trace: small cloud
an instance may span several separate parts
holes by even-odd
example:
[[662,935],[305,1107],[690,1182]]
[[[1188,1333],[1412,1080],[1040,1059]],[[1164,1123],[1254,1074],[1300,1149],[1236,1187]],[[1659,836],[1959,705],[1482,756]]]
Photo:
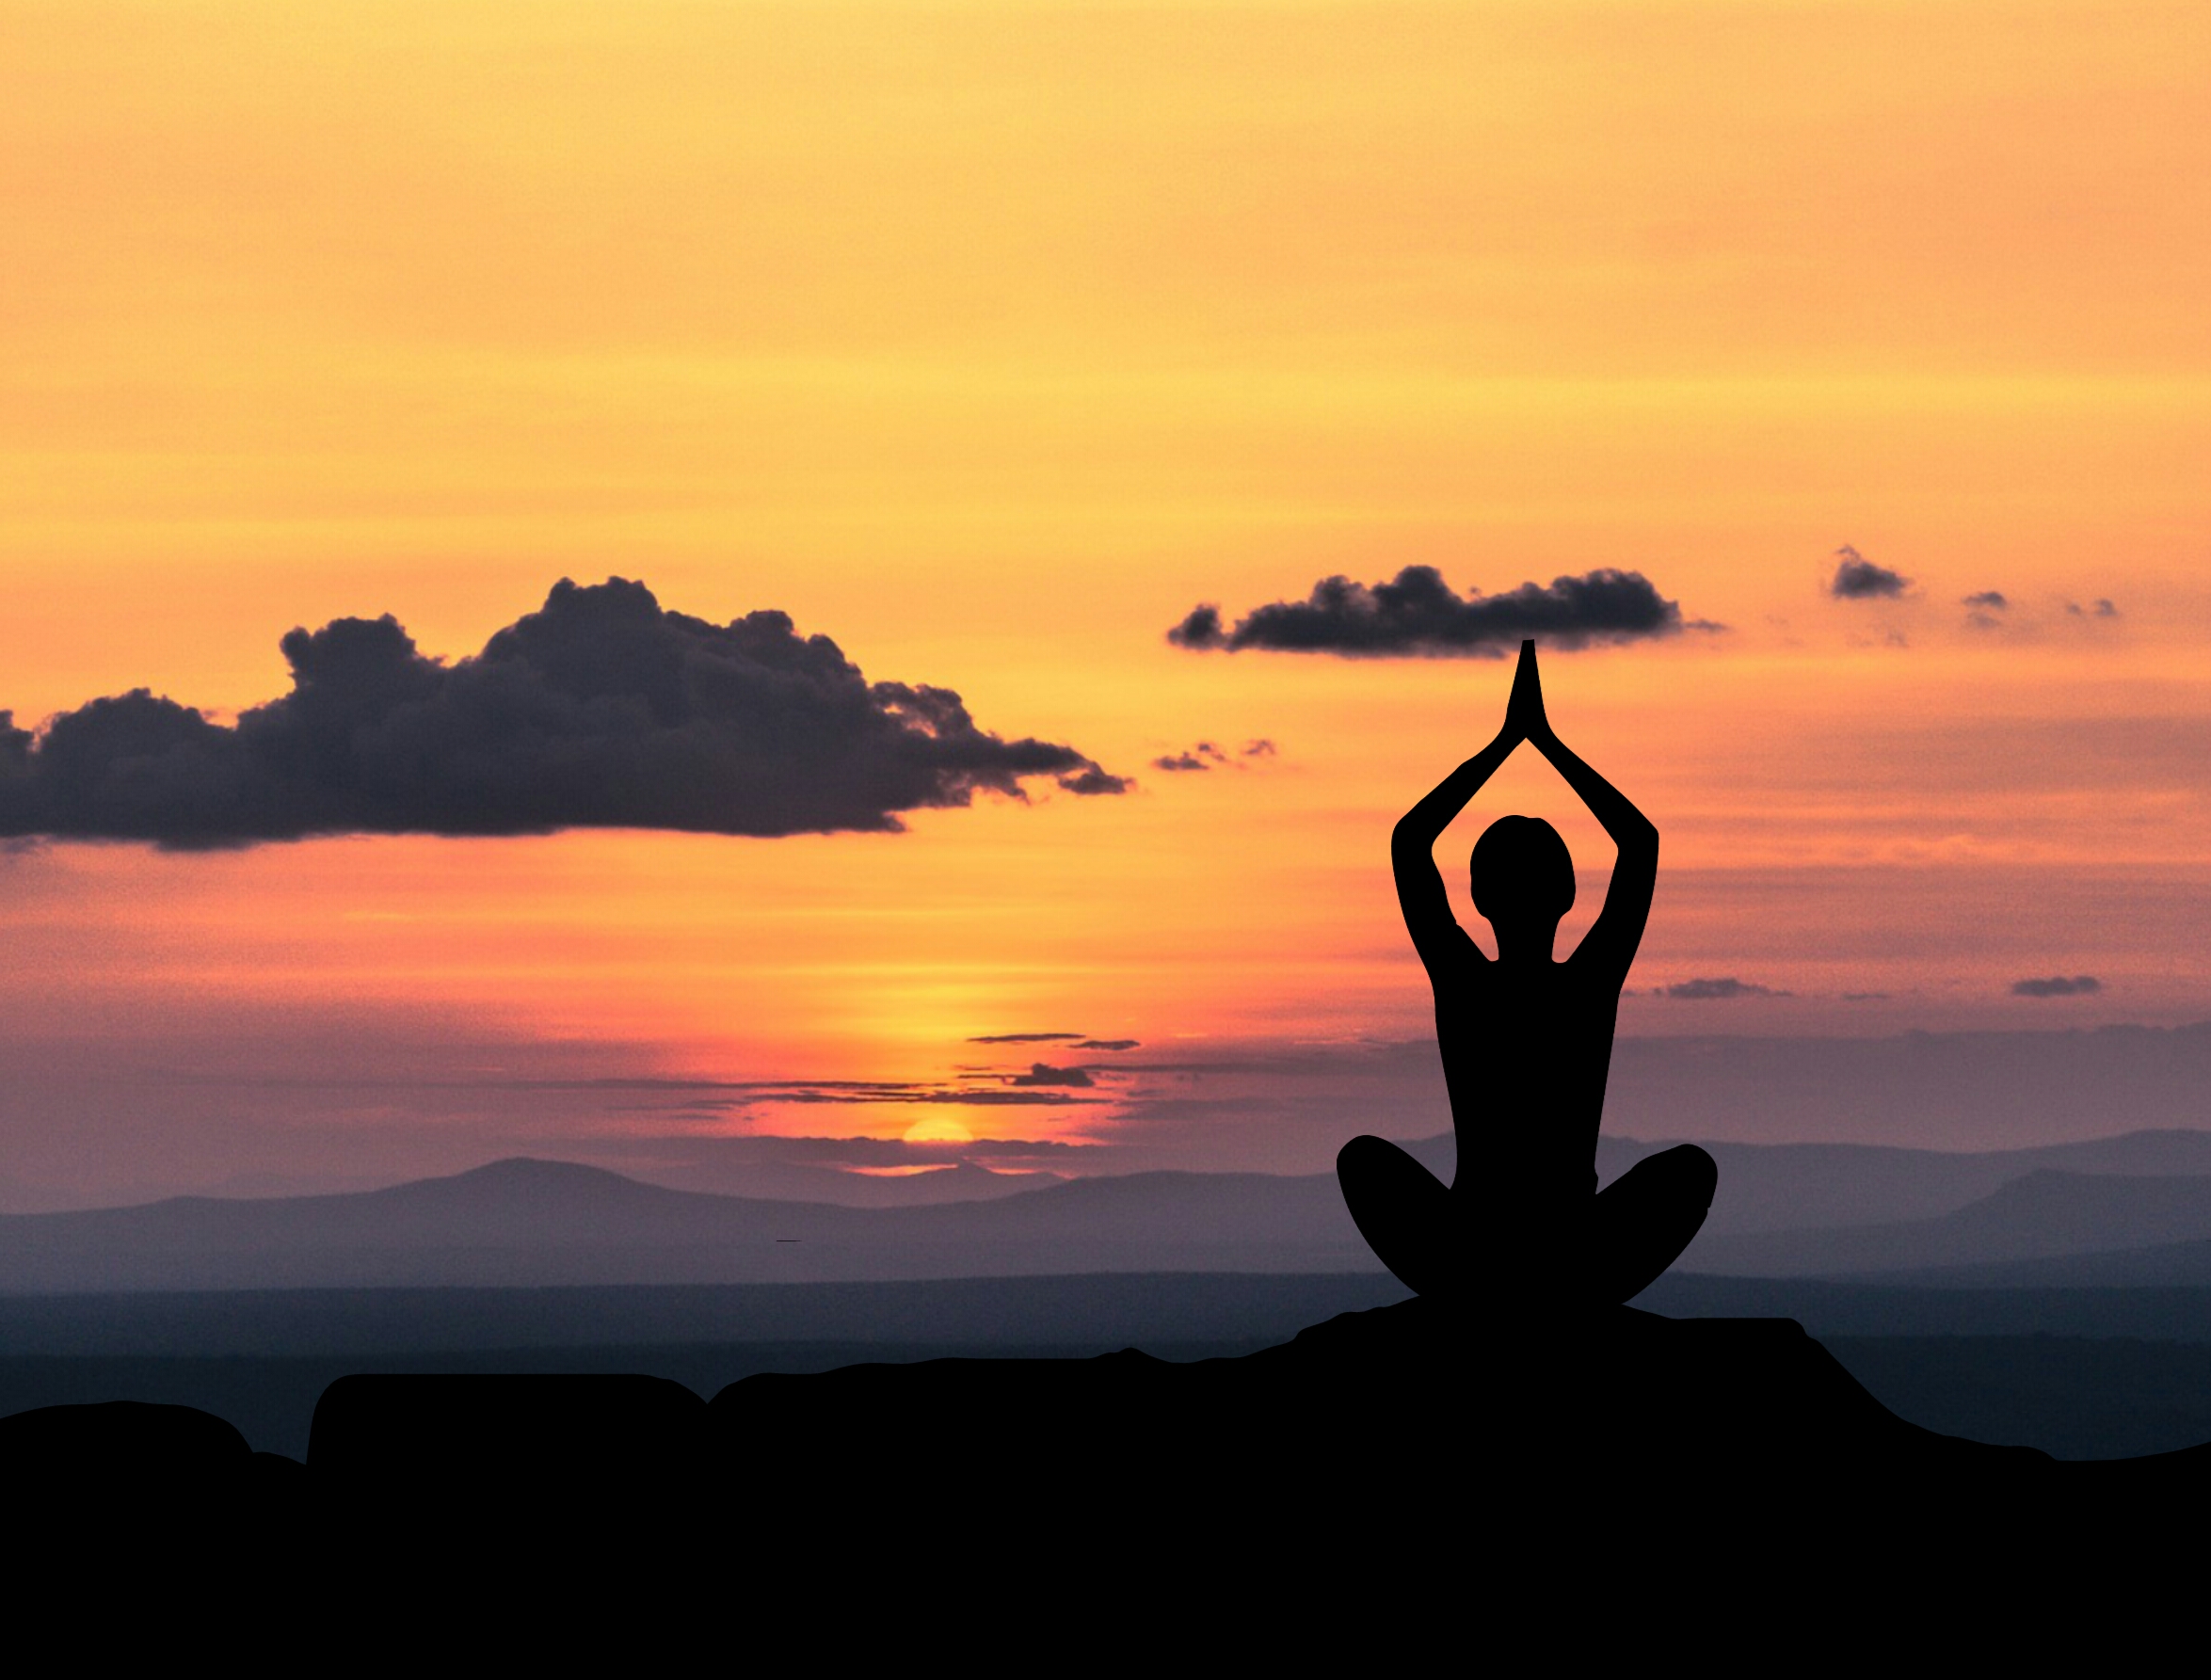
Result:
[[1603,568],[1540,585],[1530,581],[1505,594],[1458,596],[1433,567],[1412,565],[1390,581],[1369,585],[1339,575],[1317,582],[1305,601],[1278,601],[1259,606],[1228,629],[1217,605],[1200,604],[1167,632],[1168,642],[1190,650],[1319,652],[1346,657],[1500,657],[1531,636],[1549,648],[1571,649],[1674,635],[1687,629],[1712,631],[1724,628],[1701,619],[1685,624],[1677,602],[1666,600],[1641,572]]
[[2059,976],[2023,979],[2016,982],[2011,987],[2011,995],[2038,999],[2089,995],[2100,992],[2103,986],[2096,977],[2088,974],[2070,977]]
[[1274,757],[1276,751],[1274,742],[1264,740],[1248,742],[1235,756],[1214,742],[1203,740],[1184,752],[1160,757],[1151,761],[1154,768],[1170,773],[1209,771],[1218,764],[1242,771],[1251,767],[1242,760]]
[[1698,978],[1656,988],[1656,994],[1674,1000],[1727,1000],[1745,997],[1786,997],[1792,994],[1730,977],[1718,978]]
[[1830,594],[1837,599],[1855,600],[1896,598],[1904,595],[1912,580],[1866,559],[1853,548],[1847,544],[1836,552],[1837,568],[1828,586]]
[[2114,604],[2108,598],[2098,598],[2093,604],[2093,616],[2101,617],[2112,617],[2120,616]]
[[1102,1051],[1123,1051],[1138,1048],[1141,1041],[1130,1038],[1118,1039],[1085,1039],[1074,1045],[1073,1048]]
[[1211,741],[1201,741],[1193,747],[1178,754],[1160,757],[1152,761],[1155,768],[1168,772],[1209,772],[1215,763],[1230,763],[1229,756]]
[[1848,1002],[1858,1002],[1889,1000],[1893,994],[1883,991],[1852,991],[1840,994],[1841,1000]]
[[1961,603],[1968,608],[1967,623],[1978,630],[1992,630],[2000,628],[2001,620],[1998,616],[2008,611],[2011,604],[2007,597],[1997,590],[1984,590],[1963,597]]
[[1079,1067],[1057,1067],[1039,1063],[1033,1064],[1027,1073],[1008,1076],[1004,1081],[1008,1086],[1018,1088],[1048,1087],[1065,1087],[1086,1088],[1093,1086],[1095,1081],[1087,1072]]
[[988,1045],[1039,1043],[1054,1041],[1072,1041],[1081,1038],[1083,1034],[1072,1032],[1035,1032],[974,1036],[968,1039],[967,1043]]
[[1095,765],[1070,775],[1062,776],[1057,778],[1057,785],[1065,791],[1082,796],[1123,794],[1132,785],[1130,778],[1115,776]]

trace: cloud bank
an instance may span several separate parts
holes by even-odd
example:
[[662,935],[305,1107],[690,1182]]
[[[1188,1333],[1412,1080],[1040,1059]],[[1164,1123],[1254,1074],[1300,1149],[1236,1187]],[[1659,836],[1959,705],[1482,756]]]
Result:
[[1677,602],[1664,599],[1641,572],[1603,568],[1542,586],[1530,582],[1502,595],[1456,595],[1434,568],[1412,565],[1389,582],[1367,585],[1338,575],[1320,581],[1304,602],[1279,601],[1260,606],[1227,628],[1217,605],[1199,605],[1166,633],[1171,644],[1192,650],[1321,652],[1346,657],[1444,656],[1499,657],[1532,636],[1546,648],[1570,649],[1674,635],[1685,629],[1719,629],[1703,621],[1684,623]]
[[574,827],[636,827],[762,837],[841,831],[898,832],[904,811],[969,805],[978,790],[1024,800],[1023,779],[1047,776],[1074,794],[1119,793],[1129,785],[1069,745],[984,731],[951,689],[868,680],[826,636],[799,637],[787,614],[763,610],[722,625],[663,609],[645,584],[617,578],[600,585],[555,584],[541,610],[495,633],[479,655],[448,664],[423,655],[394,618],[345,618],[282,637],[294,690],[227,726],[142,688],[55,716],[36,737],[0,712],[0,836],[144,840],[168,848],[219,847],[344,833],[535,834]]

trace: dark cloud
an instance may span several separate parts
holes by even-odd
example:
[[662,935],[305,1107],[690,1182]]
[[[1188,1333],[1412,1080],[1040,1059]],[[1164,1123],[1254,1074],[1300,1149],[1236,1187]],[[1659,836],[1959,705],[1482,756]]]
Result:
[[1071,1047],[1080,1049],[1113,1051],[1123,1051],[1138,1048],[1141,1042],[1133,1039],[1086,1039]]
[[1698,978],[1656,988],[1656,995],[1676,1000],[1725,1000],[1746,997],[1785,997],[1790,994],[1731,977],[1718,978]]
[[1083,1034],[1072,1032],[1033,1032],[973,1036],[968,1039],[967,1043],[989,1045],[1038,1043],[1082,1038]]
[[1530,582],[1505,595],[1459,597],[1431,566],[1409,566],[1391,582],[1367,585],[1338,575],[1316,584],[1306,602],[1279,601],[1260,606],[1227,629],[1216,605],[1200,605],[1166,633],[1171,644],[1194,650],[1267,650],[1330,653],[1347,657],[1431,656],[1498,657],[1516,648],[1522,638],[1534,637],[1546,648],[1578,648],[1595,643],[1620,643],[1674,634],[1686,628],[1721,629],[1703,620],[1685,625],[1677,603],[1664,599],[1642,573],[1607,568],[1556,580],[1546,587]]
[[1115,776],[1094,764],[1074,774],[1057,776],[1057,785],[1064,790],[1081,796],[1120,794],[1127,792],[1132,784],[1131,778]]
[[839,1105],[890,1104],[969,1106],[1061,1106],[1104,1100],[1068,1096],[1062,1092],[1035,1089],[985,1089],[956,1087],[923,1087],[857,1089],[832,1084],[774,1088],[758,1092],[750,1100],[798,1105]]
[[1248,742],[1234,754],[1212,741],[1201,741],[1183,752],[1162,756],[1152,760],[1153,767],[1169,773],[1209,771],[1218,764],[1242,771],[1251,766],[1240,760],[1275,757],[1277,750],[1273,741],[1261,739]]
[[2023,979],[2014,983],[2011,988],[2012,995],[2028,998],[2043,999],[2093,994],[2102,991],[2101,982],[2095,977],[2087,974],[2070,977],[2059,976]]
[[2003,621],[1999,616],[2008,610],[2011,604],[2007,597],[1997,590],[1984,590],[1963,597],[1961,603],[1969,608],[1965,620],[1973,628],[1985,631],[2000,629]]
[[800,637],[784,613],[761,610],[723,626],[663,609],[644,584],[617,578],[600,585],[555,584],[543,608],[493,635],[479,655],[448,664],[423,656],[395,619],[344,619],[282,637],[294,690],[225,726],[143,688],[56,716],[35,739],[0,712],[0,835],[150,840],[169,848],[228,846],[339,833],[532,834],[573,827],[636,827],[766,837],[817,832],[901,830],[900,812],[968,805],[978,790],[1022,800],[1024,778],[1049,776],[1071,793],[1116,793],[1128,786],[1071,746],[1027,738],[1010,741],[977,728],[955,692],[933,686],[868,681],[826,636]]
[[689,1152],[706,1152],[737,1160],[820,1165],[895,1167],[918,1164],[953,1164],[967,1160],[1025,1161],[1042,1160],[1063,1162],[1097,1151],[1099,1146],[1048,1140],[991,1139],[935,1143],[858,1137],[725,1136],[705,1139],[684,1134],[664,1139],[622,1139],[625,1148],[650,1147]]
[[2085,609],[2076,602],[2069,601],[2065,602],[2065,610],[2070,616],[2080,616],[2114,617],[2119,616],[2118,610],[2108,598],[2097,598],[2091,608]]
[[1017,1088],[1060,1087],[1089,1088],[1096,1084],[1091,1076],[1081,1067],[1057,1067],[1037,1062],[1025,1073],[1006,1077],[1006,1085]]
[[1829,592],[1837,599],[1853,600],[1894,598],[1901,596],[1910,585],[1911,580],[1895,571],[1867,561],[1852,548],[1847,545],[1836,552],[1837,568],[1829,585]]

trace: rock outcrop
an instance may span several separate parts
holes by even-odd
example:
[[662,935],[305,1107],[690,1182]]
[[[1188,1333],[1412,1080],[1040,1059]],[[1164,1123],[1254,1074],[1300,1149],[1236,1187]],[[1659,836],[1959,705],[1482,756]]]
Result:
[[1090,1626],[1102,1594],[1130,1615],[1246,1614],[1283,1645],[1361,1649],[1354,1622],[1400,1600],[1432,1615],[1557,1613],[1559,1605],[1656,1604],[1720,1584],[1766,1603],[1880,1584],[1884,1616],[1963,1575],[2006,1579],[2012,1593],[2153,1577],[2171,1562],[2155,1516],[2211,1478],[2211,1447],[2116,1464],[2056,1464],[2041,1452],[1943,1437],[1897,1418],[1789,1320],[1673,1320],[1624,1308],[1572,1322],[1504,1322],[1417,1301],[1337,1318],[1245,1357],[1171,1365],[1132,1350],[1088,1360],[951,1359],[745,1379],[707,1401],[649,1377],[351,1376],[325,1392],[305,1466],[254,1452],[221,1420],[172,1406],[58,1407],[0,1420],[0,1462],[19,1497],[114,1536],[163,1533],[173,1578],[255,1584],[314,1615],[527,1599],[536,1619],[741,1601],[746,1617],[796,1619],[822,1639],[873,1639],[855,1624],[952,1593],[988,1599],[1005,1628]]

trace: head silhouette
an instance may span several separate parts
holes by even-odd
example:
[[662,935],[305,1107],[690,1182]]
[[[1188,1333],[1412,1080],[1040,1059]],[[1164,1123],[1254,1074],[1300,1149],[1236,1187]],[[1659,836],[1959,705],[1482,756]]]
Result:
[[1575,902],[1576,885],[1571,854],[1556,830],[1543,819],[1510,814],[1496,821],[1480,836],[1470,857],[1470,886],[1476,909],[1494,925],[1554,927]]

